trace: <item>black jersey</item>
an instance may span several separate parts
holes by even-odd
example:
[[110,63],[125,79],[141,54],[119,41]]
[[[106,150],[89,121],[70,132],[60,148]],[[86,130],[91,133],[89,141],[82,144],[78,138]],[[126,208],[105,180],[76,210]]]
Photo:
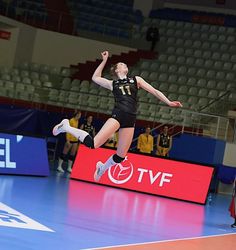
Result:
[[88,124],[84,124],[84,126],[83,130],[90,134],[90,136],[94,137],[93,136],[93,134],[94,126]]
[[170,136],[168,135],[166,135],[163,133],[160,134],[160,139],[159,146],[163,147],[164,148],[169,148],[170,144]]
[[113,92],[112,90],[115,100],[115,106],[114,108],[127,113],[132,114],[136,114],[137,110],[137,95],[138,89],[137,82],[135,77],[131,77],[133,78],[128,78],[116,80],[114,80],[112,84],[113,86]]

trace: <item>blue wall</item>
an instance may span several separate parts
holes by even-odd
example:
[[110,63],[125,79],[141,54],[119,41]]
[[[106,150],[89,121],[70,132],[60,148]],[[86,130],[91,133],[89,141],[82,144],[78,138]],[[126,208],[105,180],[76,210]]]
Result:
[[0,115],[1,119],[0,126],[0,131],[7,133],[16,133],[26,135],[52,136],[52,129],[65,115],[49,112],[43,110],[31,109],[16,107],[9,105],[4,105],[0,104]]
[[206,137],[194,136],[186,134],[183,134],[183,135],[173,138],[173,144],[172,149],[170,153],[170,157],[173,158],[182,160],[193,161],[195,162],[209,164],[218,165],[223,163],[223,159],[225,148],[225,142],[220,140],[218,140],[211,138]]

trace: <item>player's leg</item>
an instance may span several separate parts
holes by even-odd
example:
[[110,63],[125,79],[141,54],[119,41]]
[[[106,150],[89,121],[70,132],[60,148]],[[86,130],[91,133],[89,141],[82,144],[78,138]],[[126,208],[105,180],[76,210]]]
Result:
[[120,124],[117,120],[113,118],[109,118],[100,130],[96,135],[94,138],[94,148],[97,148],[104,144],[119,128],[120,126]]
[[235,220],[233,224],[231,226],[232,228],[236,228],[236,195],[234,195],[234,200],[235,214]]
[[53,133],[55,136],[61,133],[65,133],[66,132],[71,134],[76,137],[80,141],[84,143],[87,147],[93,148],[97,148],[104,144],[109,137],[115,132],[119,129],[120,125],[118,121],[117,120],[113,118],[109,118],[95,137],[94,139],[85,131],[70,126],[69,121],[70,120],[65,119],[59,124],[54,127],[53,129]]
[[105,172],[108,169],[114,165],[123,161],[124,160],[127,153],[132,142],[134,131],[134,127],[129,127],[131,128],[121,128],[119,131],[119,137],[117,149],[116,154],[112,155],[103,165],[103,163],[99,161],[97,164],[94,176],[95,181],[99,181],[101,177]]
[[70,150],[72,146],[72,144],[68,141],[67,140],[64,146],[63,151],[59,158],[58,163],[57,171],[61,172],[63,173],[64,171],[62,167],[63,161],[65,161],[67,158],[68,153]]
[[72,167],[76,154],[78,147],[78,143],[72,143],[72,148],[71,146],[70,154],[68,160],[68,165],[67,170],[70,174],[72,171]]
[[78,140],[85,143],[85,138],[90,138],[88,139],[90,147],[93,147],[92,142],[90,139],[91,135],[90,137],[89,134],[87,132],[80,129],[76,128],[70,126],[69,121],[68,119],[65,119],[61,121],[62,122],[58,124],[54,127],[52,132],[54,136],[55,136],[61,133],[65,133],[66,132],[71,134],[75,137],[79,139]]

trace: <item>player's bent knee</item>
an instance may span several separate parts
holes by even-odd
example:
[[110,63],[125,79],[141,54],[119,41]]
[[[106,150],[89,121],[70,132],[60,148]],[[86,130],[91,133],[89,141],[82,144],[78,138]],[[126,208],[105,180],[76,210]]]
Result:
[[121,157],[116,154],[114,154],[113,157],[114,162],[119,163],[120,163],[126,158]]
[[89,135],[87,135],[84,140],[83,142],[85,146],[86,146],[93,149],[94,147],[94,139]]
[[95,135],[94,142],[94,147],[95,149],[99,148],[104,144],[101,142],[102,141],[97,138],[96,137]]
[[100,145],[98,143],[97,145],[95,141],[94,143],[94,149],[96,149],[100,147]]

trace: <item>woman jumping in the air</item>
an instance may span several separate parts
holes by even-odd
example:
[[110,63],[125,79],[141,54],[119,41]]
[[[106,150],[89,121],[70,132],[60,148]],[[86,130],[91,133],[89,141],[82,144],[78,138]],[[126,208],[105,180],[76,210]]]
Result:
[[115,77],[114,81],[102,77],[102,72],[106,64],[109,55],[107,50],[101,53],[102,57],[102,61],[93,74],[92,80],[99,85],[112,91],[115,99],[115,105],[111,117],[106,122],[93,139],[87,132],[80,129],[74,128],[69,125],[69,121],[65,119],[59,124],[54,127],[53,132],[54,136],[65,132],[70,133],[82,142],[88,147],[93,148],[97,148],[103,145],[119,128],[119,139],[116,154],[112,155],[105,163],[97,162],[94,177],[95,181],[99,181],[104,172],[112,166],[123,161],[127,153],[132,142],[136,118],[137,104],[137,93],[139,88],[143,89],[155,96],[163,102],[172,107],[182,107],[181,103],[177,101],[171,101],[160,91],[154,88],[139,76],[127,77],[128,71],[128,66],[124,63],[120,62],[111,67],[111,71]]

